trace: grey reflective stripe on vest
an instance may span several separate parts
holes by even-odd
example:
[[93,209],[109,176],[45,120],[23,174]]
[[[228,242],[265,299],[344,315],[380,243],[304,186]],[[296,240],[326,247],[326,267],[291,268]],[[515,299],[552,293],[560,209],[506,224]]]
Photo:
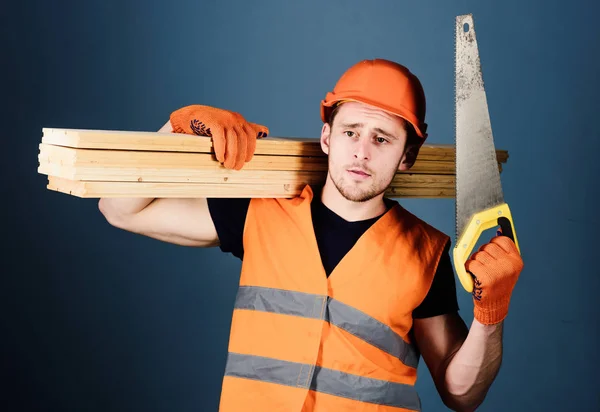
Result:
[[244,378],[303,388],[359,401],[419,411],[421,406],[419,396],[413,386],[354,375],[321,367],[314,367],[314,372],[312,380],[307,379],[313,366],[304,364],[257,356],[229,352],[224,376]]
[[406,342],[387,325],[358,310],[339,301],[330,298],[328,309],[329,322],[334,325],[360,338],[365,341],[399,359],[406,365],[410,367],[417,368],[418,364],[418,356],[414,347]]
[[318,295],[278,289],[249,286],[241,286],[238,291],[235,303],[235,309],[245,309],[261,311],[305,317],[317,319],[324,319],[326,309],[325,304],[327,296]]
[[234,308],[262,311],[325,320],[336,326],[401,360],[407,366],[417,368],[418,364],[418,355],[414,347],[406,342],[388,326],[359,310],[327,296],[277,289],[249,286],[241,286],[238,292]]

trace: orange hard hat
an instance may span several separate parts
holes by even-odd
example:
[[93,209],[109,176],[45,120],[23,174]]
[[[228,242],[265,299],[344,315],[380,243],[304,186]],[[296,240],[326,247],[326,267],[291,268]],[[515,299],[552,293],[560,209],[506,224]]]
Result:
[[419,137],[425,139],[427,126],[425,122],[426,104],[424,91],[418,78],[405,67],[397,63],[383,59],[376,59],[372,60],[364,60],[350,67],[339,79],[332,92],[327,93],[325,99],[321,101],[321,118],[325,123],[336,104],[347,101],[356,101],[371,105],[398,116],[411,123]]

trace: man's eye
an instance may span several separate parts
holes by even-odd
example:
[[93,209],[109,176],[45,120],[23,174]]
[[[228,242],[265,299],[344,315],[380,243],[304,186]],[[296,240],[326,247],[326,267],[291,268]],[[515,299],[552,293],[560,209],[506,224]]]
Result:
[[378,143],[386,143],[388,142],[387,139],[386,139],[382,137],[377,137],[376,139]]
[[346,131],[344,132],[348,137],[352,137],[354,136],[354,132],[350,131]]

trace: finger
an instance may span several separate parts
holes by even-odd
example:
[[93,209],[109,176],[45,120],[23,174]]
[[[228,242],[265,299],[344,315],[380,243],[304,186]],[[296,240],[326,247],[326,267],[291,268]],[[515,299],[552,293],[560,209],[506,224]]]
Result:
[[507,254],[505,250],[500,246],[496,243],[492,241],[492,242],[486,244],[482,246],[481,251],[482,252],[487,253],[492,258],[495,260],[497,259],[501,259]]
[[470,272],[481,280],[481,277],[487,272],[484,265],[479,261],[477,260],[470,260],[465,263],[465,269],[469,272]]
[[212,131],[212,137],[213,147],[217,161],[220,163],[223,163],[225,159],[225,154],[226,138],[224,129],[221,127],[214,127]]
[[247,150],[247,137],[246,132],[242,126],[234,128],[236,134],[238,143],[236,156],[235,169],[240,170],[244,166]]
[[249,124],[255,132],[256,138],[260,138],[267,137],[269,132],[269,131],[268,127],[258,124],[250,122]]
[[244,161],[249,162],[253,157],[254,153],[256,149],[257,136],[256,132],[252,126],[244,123],[243,128],[243,132],[245,137],[246,145],[245,157]]
[[490,254],[486,251],[481,251],[474,254],[473,254],[469,260],[476,261],[480,262],[481,264],[488,265],[493,265],[496,261],[496,259]]
[[234,130],[235,129],[227,129],[226,132],[225,153],[225,157],[224,166],[229,169],[234,169],[236,162],[237,152],[238,138]]
[[505,253],[518,253],[518,250],[513,240],[507,236],[499,236],[492,239],[491,243],[495,244],[497,245],[503,249]]

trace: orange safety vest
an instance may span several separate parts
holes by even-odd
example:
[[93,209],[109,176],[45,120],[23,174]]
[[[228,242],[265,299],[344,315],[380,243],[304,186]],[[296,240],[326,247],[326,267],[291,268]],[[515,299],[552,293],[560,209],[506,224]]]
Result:
[[221,394],[220,411],[228,412],[251,411],[263,412],[366,411],[391,412],[420,410],[420,400],[415,388],[419,355],[411,339],[412,312],[426,296],[448,237],[411,214],[397,203],[366,231],[328,277],[322,265],[311,219],[312,189],[307,185],[299,196],[292,199],[252,199],[248,210],[243,239],[245,252],[230,333],[229,350]]

